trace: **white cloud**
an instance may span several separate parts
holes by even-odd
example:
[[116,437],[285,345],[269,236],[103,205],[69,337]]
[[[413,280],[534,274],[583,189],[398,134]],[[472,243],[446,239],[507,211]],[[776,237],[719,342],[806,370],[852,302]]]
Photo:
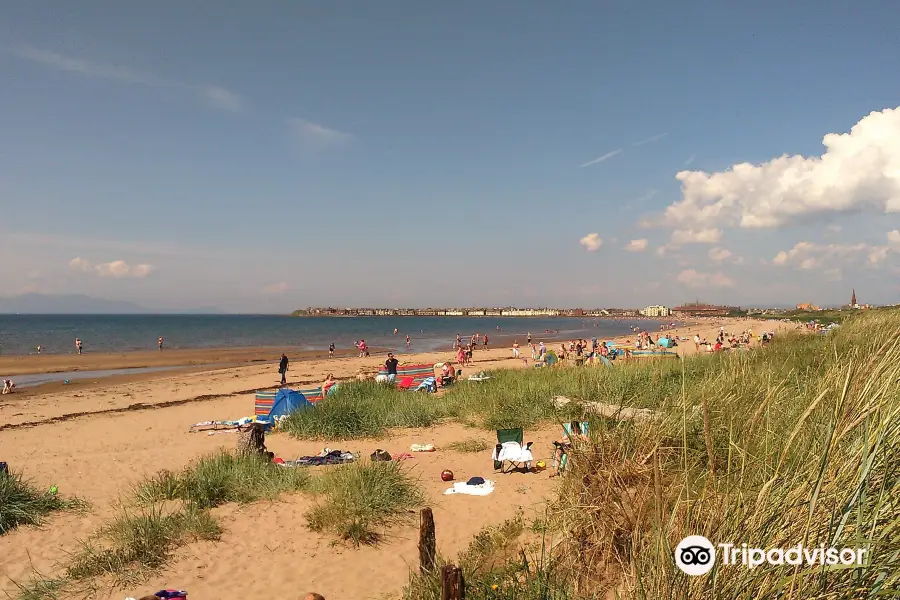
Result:
[[69,261],[69,267],[71,270],[94,274],[99,277],[122,278],[145,278],[157,269],[153,265],[147,264],[128,265],[125,261],[119,260],[93,265],[87,260],[80,257],[76,257]]
[[287,291],[290,287],[288,283],[284,282],[279,282],[270,284],[263,287],[263,292],[269,294],[281,294]]
[[772,260],[772,264],[782,266],[793,266],[804,270],[823,269],[834,269],[861,262],[871,266],[878,266],[885,262],[891,253],[900,253],[900,231],[896,230],[887,234],[887,243],[883,245],[876,245],[867,243],[847,244],[818,244],[805,241],[797,242],[791,250],[779,252]]
[[685,269],[675,278],[678,282],[686,286],[694,288],[729,288],[734,286],[734,281],[726,275],[719,273],[707,273],[699,272],[693,269]]
[[625,247],[625,251],[636,252],[642,252],[646,250],[648,246],[648,239],[636,239],[630,241]]
[[696,230],[690,229],[679,229],[672,232],[671,240],[671,244],[675,245],[692,244],[714,244],[720,242],[722,235],[722,230],[714,228]]
[[632,144],[633,147],[637,147],[653,142],[657,141],[667,136],[669,133],[662,133],[649,137],[638,142]]
[[732,257],[734,255],[730,251],[724,248],[717,247],[709,250],[708,255],[710,259],[716,262],[722,262]]
[[316,123],[299,118],[294,117],[287,119],[287,121],[290,132],[297,138],[305,142],[323,146],[334,146],[345,142],[351,140],[353,136],[335,129],[332,129]]
[[237,94],[219,86],[207,86],[203,88],[202,92],[208,104],[213,107],[228,112],[239,112],[243,110],[243,99]]
[[26,45],[13,48],[12,53],[17,57],[52,68],[96,79],[103,79],[158,88],[173,88],[185,90],[197,95],[211,107],[230,112],[240,112],[243,107],[243,101],[238,94],[219,86],[214,86],[191,84],[168,79],[127,67],[92,62],[81,58],[66,55]]
[[858,121],[847,134],[826,134],[822,140],[826,150],[821,156],[784,155],[758,165],[746,163],[736,164],[727,170],[710,174],[700,171],[681,171],[675,176],[681,183],[683,199],[668,207],[663,217],[663,224],[673,227],[712,227],[773,228],[806,221],[816,215],[857,212],[891,213],[900,212],[900,107],[871,113]]
[[622,149],[620,148],[602,155],[592,160],[580,165],[579,168],[583,168],[589,166],[600,163],[621,153]]
[[603,245],[603,241],[600,237],[598,233],[590,233],[580,239],[579,244],[585,247],[587,251],[592,252],[596,251]]

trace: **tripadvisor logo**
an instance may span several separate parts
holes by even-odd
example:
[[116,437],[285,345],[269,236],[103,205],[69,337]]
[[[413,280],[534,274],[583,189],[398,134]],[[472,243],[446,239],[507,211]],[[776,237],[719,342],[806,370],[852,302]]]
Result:
[[839,548],[822,546],[809,548],[801,544],[788,548],[773,548],[769,549],[753,548],[745,544],[722,543],[715,545],[703,536],[692,535],[683,539],[675,549],[674,560],[679,569],[688,575],[697,576],[706,574],[714,567],[718,554],[721,566],[730,566],[741,565],[751,570],[764,564],[773,565],[784,565],[861,566],[866,564],[867,548]]
[[675,549],[675,561],[678,568],[688,575],[695,576],[706,574],[713,568],[716,558],[715,546],[704,536],[692,535],[683,539]]

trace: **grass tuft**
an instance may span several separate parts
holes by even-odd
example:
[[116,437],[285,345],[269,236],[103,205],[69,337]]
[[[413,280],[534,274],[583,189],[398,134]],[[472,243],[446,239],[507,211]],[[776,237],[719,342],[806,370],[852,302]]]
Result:
[[281,493],[303,490],[309,485],[310,477],[306,470],[281,467],[258,456],[220,451],[214,454],[203,456],[178,473],[162,471],[142,482],[134,489],[134,496],[141,502],[147,504],[164,500],[180,500],[191,503],[201,508],[211,508],[229,502],[247,503],[261,499],[274,499]]
[[315,409],[295,411],[279,427],[296,438],[339,440],[384,437],[390,427],[430,427],[440,416],[439,404],[431,394],[396,390],[394,386],[371,382],[351,382],[342,385],[316,405]]
[[167,511],[157,505],[135,513],[125,510],[101,530],[94,540],[83,542],[81,547],[72,557],[66,571],[67,577],[72,580],[81,580],[104,575],[112,575],[119,585],[137,581],[164,566],[175,548],[193,541],[218,539],[221,532],[220,528],[209,512],[190,505],[185,505],[177,510]]
[[447,445],[446,449],[462,453],[476,453],[485,451],[491,448],[491,444],[481,439],[475,438],[467,438],[467,439],[455,441]]
[[310,528],[316,531],[331,531],[341,539],[352,541],[355,545],[376,543],[381,539],[383,530],[388,526],[407,521],[410,517],[411,511],[423,505],[426,498],[419,485],[399,463],[362,461],[330,469],[315,481],[315,490],[324,496],[323,500],[307,513]]
[[87,503],[78,499],[67,499],[51,492],[38,490],[35,485],[23,479],[20,474],[13,472],[0,474],[0,536],[22,525],[41,525],[48,514],[58,511],[84,508]]

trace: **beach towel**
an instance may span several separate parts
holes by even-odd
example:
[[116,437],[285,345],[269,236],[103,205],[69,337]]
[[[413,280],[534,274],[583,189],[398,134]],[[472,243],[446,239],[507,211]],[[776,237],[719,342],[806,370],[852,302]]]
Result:
[[434,444],[412,444],[410,448],[412,452],[432,452],[436,450]]
[[346,451],[325,449],[329,452],[315,456],[304,456],[300,457],[295,461],[285,461],[282,466],[289,467],[312,466],[334,465],[350,463],[355,461],[357,457],[353,454]]
[[498,442],[492,453],[492,457],[494,465],[494,469],[503,472],[503,463],[509,461],[511,468],[519,468],[523,467],[528,468],[533,460],[533,456],[530,448],[534,442],[523,443],[524,435],[522,427],[513,429],[505,429],[497,430],[497,438]]
[[494,491],[494,482],[490,480],[484,480],[484,483],[477,485],[471,485],[467,482],[458,482],[444,492],[445,495],[456,494],[461,494],[477,496],[484,496],[488,495]]
[[[395,383],[399,389],[414,390],[418,388],[422,382],[429,378],[434,378],[434,364],[415,364],[413,365],[404,365],[398,366],[395,379]],[[382,375],[387,378],[387,370],[381,369],[376,376],[376,381]]]
[[431,376],[423,380],[416,389],[416,391],[437,392],[437,383],[435,377]]

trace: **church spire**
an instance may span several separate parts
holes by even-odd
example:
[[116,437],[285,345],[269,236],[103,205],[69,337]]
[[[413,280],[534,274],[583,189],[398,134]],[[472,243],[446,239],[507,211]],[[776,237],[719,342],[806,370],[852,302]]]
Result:
[[854,307],[857,305],[857,300],[855,292],[855,288],[854,287],[852,294],[851,302],[849,306]]

